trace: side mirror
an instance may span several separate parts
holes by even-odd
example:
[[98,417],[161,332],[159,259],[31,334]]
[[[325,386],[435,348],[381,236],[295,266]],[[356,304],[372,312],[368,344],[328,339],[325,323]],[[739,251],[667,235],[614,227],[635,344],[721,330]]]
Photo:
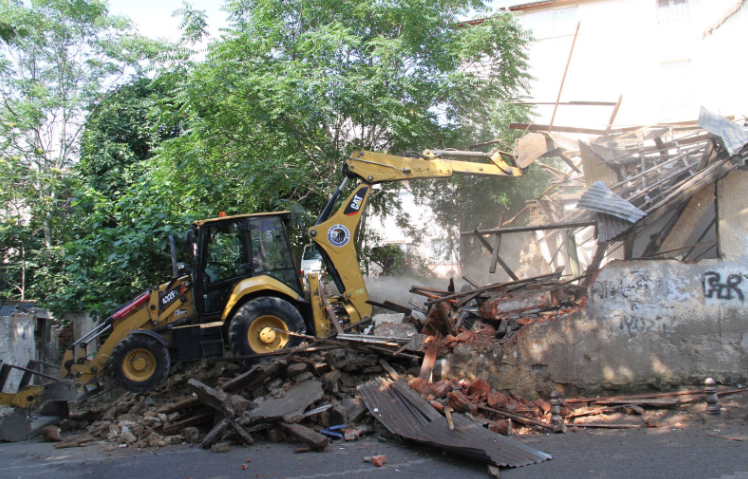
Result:
[[188,246],[189,246],[193,243],[194,239],[195,230],[193,228],[189,228],[186,232],[185,237],[185,241]]

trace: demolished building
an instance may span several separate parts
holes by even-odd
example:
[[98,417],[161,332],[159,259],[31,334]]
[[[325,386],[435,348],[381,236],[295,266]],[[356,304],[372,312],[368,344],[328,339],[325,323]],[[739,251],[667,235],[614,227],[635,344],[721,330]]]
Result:
[[[501,236],[531,232],[539,250],[545,249],[543,271],[559,268],[567,274],[560,278],[579,286],[570,299],[553,299],[541,286],[502,312],[516,331],[511,340],[476,351],[468,346],[456,347],[449,361],[452,373],[472,377],[486,377],[494,388],[522,393],[528,397],[546,396],[553,389],[568,394],[666,388],[687,384],[699,384],[710,375],[719,382],[734,383],[748,381],[748,322],[744,319],[745,271],[748,261],[748,225],[744,219],[748,201],[743,193],[748,186],[748,173],[745,169],[747,135],[743,123],[713,115],[703,109],[699,121],[601,131],[597,139],[572,143],[541,125],[514,125],[529,131],[516,148],[514,156],[560,157],[584,175],[557,171],[556,183],[562,186],[583,179],[585,187],[574,194],[543,195],[525,210],[535,217],[524,227],[502,222],[498,228],[461,232],[462,236],[482,245],[493,270],[500,266],[512,280],[519,279],[501,258]],[[485,319],[501,320],[493,299],[493,311],[486,311],[492,299],[485,297],[479,314]],[[577,208],[563,207],[571,196]],[[553,127],[557,131],[580,132],[573,128]],[[543,310],[555,309],[552,322]]]

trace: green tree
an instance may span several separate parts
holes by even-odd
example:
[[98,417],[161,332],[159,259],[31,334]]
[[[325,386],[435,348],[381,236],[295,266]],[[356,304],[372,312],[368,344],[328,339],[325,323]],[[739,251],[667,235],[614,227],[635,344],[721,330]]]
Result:
[[[510,15],[501,13],[470,29],[458,21],[469,9],[485,9],[482,1],[444,1],[370,2],[362,0],[245,0],[226,4],[233,26],[210,48],[206,61],[196,66],[174,93],[175,103],[191,124],[185,134],[160,146],[159,155],[166,169],[177,167],[183,196],[199,202],[213,201],[215,208],[233,212],[295,208],[299,213],[299,227],[309,225],[338,182],[341,162],[356,148],[398,152],[454,145],[464,130],[481,127],[498,103],[516,98],[526,90],[526,36]],[[375,212],[392,208],[392,187],[386,187],[374,197]]]
[[139,61],[159,53],[158,45],[131,33],[129,20],[109,15],[105,3],[98,0],[35,0],[29,4],[8,0],[0,0],[0,17],[12,30],[0,45],[0,157],[8,174],[0,175],[0,213],[3,225],[0,229],[0,244],[4,268],[2,294],[23,297],[36,279],[36,299],[43,299],[55,280],[54,272],[63,253],[54,250],[63,242],[68,231],[70,169],[78,157],[78,146],[87,113],[95,110],[110,89],[128,73],[142,69]]
[[72,167],[73,193],[69,214],[76,226],[63,245],[62,269],[54,276],[59,285],[47,299],[47,304],[57,310],[80,309],[102,315],[140,291],[167,278],[171,270],[168,239],[169,234],[180,237],[189,218],[173,194],[169,177],[160,177],[152,161],[155,150],[162,141],[180,135],[181,124],[163,124],[153,113],[155,107],[164,100],[170,76],[166,73],[152,80],[138,76],[113,90],[87,118],[80,144],[80,161]]

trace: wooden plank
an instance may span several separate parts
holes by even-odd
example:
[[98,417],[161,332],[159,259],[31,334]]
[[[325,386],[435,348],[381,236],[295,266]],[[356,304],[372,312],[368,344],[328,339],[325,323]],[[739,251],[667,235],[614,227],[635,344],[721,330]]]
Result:
[[387,300],[383,303],[378,302],[371,300],[367,300],[366,302],[375,306],[392,311],[399,313],[402,313],[409,316],[412,312],[412,308],[407,307]]
[[560,157],[562,161],[568,165],[573,171],[581,175],[583,173],[568,157],[564,154],[563,153]]
[[543,423],[539,421],[520,415],[509,412],[502,409],[496,409],[480,405],[477,405],[478,409],[490,412],[527,424],[538,426],[548,430],[553,431],[554,429],[552,425]]
[[[553,131],[557,133],[575,133],[580,134],[603,135],[606,130],[574,127],[554,126]],[[548,132],[548,125],[523,123],[510,123],[508,128],[513,129],[535,132]],[[629,131],[633,131],[636,129],[622,129],[620,130],[614,130],[613,133],[624,133]]]
[[[482,233],[477,229],[479,228],[476,228],[471,232],[467,234],[474,234],[487,250],[491,253],[493,252],[493,249],[489,242],[484,238]],[[462,232],[461,235],[462,237]]]
[[519,277],[513,272],[500,256],[497,256],[497,260],[504,270],[510,277],[513,281],[518,281]]
[[580,272],[580,268],[579,261],[577,253],[577,245],[575,236],[573,231],[568,231],[565,237],[566,242],[567,254],[572,274],[575,277],[579,276]]
[[474,288],[480,288],[480,285],[476,282],[470,278],[464,275],[461,277]]
[[482,242],[486,248],[492,251],[492,247],[481,235],[503,233],[501,234],[540,231],[557,229],[580,228],[598,225],[596,221],[585,221],[583,222],[554,223],[543,225],[533,225],[513,227],[508,227],[486,230],[478,230],[477,228],[472,231],[464,231],[459,234],[462,236],[476,235],[480,240],[482,237]]
[[166,435],[178,434],[185,428],[200,425],[213,420],[216,414],[212,411],[193,415],[186,419],[172,424],[164,425],[162,432]]
[[[494,274],[496,271],[501,243],[501,234],[496,234],[494,242],[491,262],[490,266],[489,273]],[[499,223],[498,227],[500,228],[504,225],[505,212],[502,212]]]
[[214,425],[214,426],[206,435],[203,440],[200,444],[200,448],[206,449],[211,448],[214,444],[218,443],[223,435],[226,431],[228,427],[229,423],[228,419],[224,418]]
[[328,438],[323,435],[318,433],[311,429],[298,424],[293,424],[281,423],[280,426],[285,432],[300,442],[304,443],[314,450],[319,450],[325,448],[329,442]]
[[521,279],[517,281],[511,281],[507,283],[498,283],[492,284],[468,291],[464,291],[440,298],[436,298],[426,302],[427,305],[442,302],[440,301],[452,300],[477,293],[485,293],[497,289],[519,284],[530,283],[548,278],[560,277],[561,273],[560,271],[558,272],[550,273],[530,278]]
[[479,292],[465,296],[461,299],[455,303],[455,307],[460,308],[481,294],[483,293]]
[[578,22],[573,39],[570,51],[567,62],[559,89],[558,94],[548,129],[548,132],[551,132],[555,118],[558,106],[570,64],[576,42],[581,22]]
[[189,397],[176,402],[177,403],[168,404],[159,408],[154,411],[158,414],[162,413],[168,415],[175,412],[181,411],[185,409],[197,407],[202,405],[202,401],[196,397]]
[[230,392],[245,387],[251,387],[260,383],[266,378],[280,372],[281,366],[281,362],[274,362],[272,363],[261,363],[254,366],[248,371],[224,384],[221,389],[226,392]]
[[424,380],[430,382],[431,377],[434,365],[436,361],[438,348],[437,342],[441,337],[438,333],[431,342],[428,347],[422,363],[419,378]]
[[394,381],[398,381],[400,378],[399,374],[396,371],[385,359],[380,357],[378,361],[383,368],[389,375],[392,379]]
[[455,298],[459,298],[477,293],[487,292],[510,286],[535,282],[543,279],[560,277],[561,271],[556,272],[511,282],[503,283],[497,283],[473,290],[452,294],[452,295],[434,299],[425,303],[428,305],[449,300],[455,300]]
[[617,115],[619,109],[622,102],[622,95],[620,95],[618,100],[615,104],[615,106],[613,110],[607,127],[603,136],[603,140],[607,138],[611,130],[613,124]]
[[319,291],[320,298],[322,299],[325,308],[336,330],[337,334],[344,334],[344,331],[337,316],[334,311],[330,302],[322,288],[320,288]]

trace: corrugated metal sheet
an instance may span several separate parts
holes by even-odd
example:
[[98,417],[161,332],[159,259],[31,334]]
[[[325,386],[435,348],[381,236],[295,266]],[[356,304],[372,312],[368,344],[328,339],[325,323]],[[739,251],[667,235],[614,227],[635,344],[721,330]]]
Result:
[[729,120],[725,117],[710,112],[702,106],[700,112],[698,124],[710,133],[719,136],[723,141],[730,155],[736,155],[748,142],[748,134],[743,127]]
[[602,213],[620,218],[628,221],[634,224],[647,214],[613,192],[602,182],[596,182],[585,191],[577,204],[577,208],[583,208],[598,213]]
[[550,455],[504,436],[489,431],[458,413],[452,413],[455,429],[451,431],[446,419],[402,381],[393,382],[383,378],[377,378],[370,382],[359,386],[361,396],[372,415],[384,425],[391,433],[416,442],[446,450],[468,458],[504,467],[519,467],[551,459]]
[[578,141],[580,156],[582,160],[582,168],[584,172],[584,177],[587,188],[597,181],[601,181],[607,185],[613,185],[619,181],[619,177],[616,171],[612,168],[604,164],[604,158],[597,152],[592,149],[589,145],[582,141]]
[[600,243],[612,240],[631,228],[633,224],[625,220],[609,215],[602,213],[597,213],[598,225],[598,240]]

